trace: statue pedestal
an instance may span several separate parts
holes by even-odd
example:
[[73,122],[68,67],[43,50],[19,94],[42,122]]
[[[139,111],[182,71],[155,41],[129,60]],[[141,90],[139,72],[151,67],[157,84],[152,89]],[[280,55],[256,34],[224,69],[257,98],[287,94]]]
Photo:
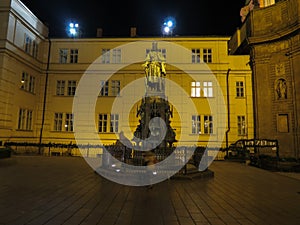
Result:
[[[147,143],[148,144],[162,148],[165,147],[172,147],[173,143],[176,142],[174,129],[171,127],[170,123],[171,123],[170,119],[173,113],[170,106],[168,101],[163,98],[156,96],[152,96],[150,97],[144,97],[142,101],[141,105],[137,113],[140,118],[139,122],[140,122],[136,129],[134,133],[135,138],[132,140],[135,141],[138,139],[144,140],[148,138]],[[162,121],[165,123],[166,129],[166,134],[164,138],[155,138],[163,133],[163,125],[159,123]],[[154,118],[160,118],[161,120],[156,120],[150,125],[150,121]],[[142,144],[136,141],[136,145],[141,147],[152,147],[150,146],[140,146]],[[161,140],[161,143],[156,143],[157,140]]]

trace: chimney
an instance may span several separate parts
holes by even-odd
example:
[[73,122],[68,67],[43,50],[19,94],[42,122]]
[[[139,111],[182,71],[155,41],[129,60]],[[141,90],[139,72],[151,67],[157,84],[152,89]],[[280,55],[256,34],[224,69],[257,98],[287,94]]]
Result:
[[101,28],[97,28],[97,32],[96,37],[100,38],[101,36],[102,38],[103,30],[102,28]]
[[137,36],[136,33],[136,27],[131,27],[130,30],[130,37],[136,37]]

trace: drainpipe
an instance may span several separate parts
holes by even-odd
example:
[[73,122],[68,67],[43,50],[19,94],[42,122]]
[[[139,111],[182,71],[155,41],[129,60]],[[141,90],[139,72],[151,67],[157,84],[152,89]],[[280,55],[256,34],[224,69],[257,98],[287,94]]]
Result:
[[226,76],[226,81],[227,97],[227,129],[225,134],[226,136],[226,155],[228,158],[228,134],[230,131],[230,104],[229,87],[229,74],[231,70],[232,69],[228,68]]
[[46,74],[45,81],[43,101],[42,118],[41,127],[40,131],[39,144],[39,149],[38,153],[41,154],[41,150],[42,140],[44,124],[45,118],[46,100],[47,96],[48,80],[49,72],[50,58],[51,42],[50,38],[48,39],[49,43],[48,50],[48,54],[46,70]]

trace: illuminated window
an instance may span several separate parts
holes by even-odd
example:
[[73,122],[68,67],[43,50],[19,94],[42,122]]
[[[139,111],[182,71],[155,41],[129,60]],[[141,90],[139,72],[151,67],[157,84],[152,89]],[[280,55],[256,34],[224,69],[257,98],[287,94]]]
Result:
[[200,90],[201,92],[200,82],[191,82],[191,97],[201,97]]
[[200,49],[192,49],[192,63],[200,63]]
[[213,97],[213,91],[212,82],[203,82],[203,97]]
[[197,81],[198,82],[191,82],[191,97],[213,97],[213,83],[210,81],[206,81],[202,82],[202,86],[201,87],[201,82]]

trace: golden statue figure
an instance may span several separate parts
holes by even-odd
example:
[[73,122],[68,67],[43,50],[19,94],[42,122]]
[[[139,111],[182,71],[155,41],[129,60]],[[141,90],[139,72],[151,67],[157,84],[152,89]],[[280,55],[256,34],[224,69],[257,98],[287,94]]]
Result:
[[153,46],[151,50],[148,54],[145,61],[147,61],[141,66],[144,68],[146,76],[146,87],[152,90],[162,91],[164,87],[163,84],[162,77],[166,75],[166,68],[165,59],[160,51],[158,51],[157,47],[157,43],[153,43]]

